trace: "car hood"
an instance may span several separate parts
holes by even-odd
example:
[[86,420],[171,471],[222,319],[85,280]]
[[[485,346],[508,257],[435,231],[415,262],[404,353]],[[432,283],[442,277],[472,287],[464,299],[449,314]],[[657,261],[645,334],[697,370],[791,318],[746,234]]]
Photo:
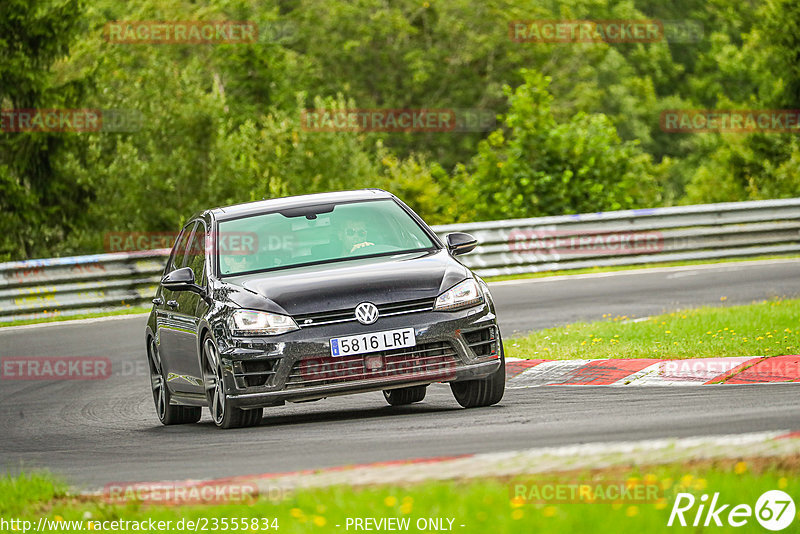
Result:
[[288,269],[224,279],[229,289],[228,298],[239,307],[287,313],[293,315],[351,308],[366,300],[380,306],[385,303],[436,297],[440,293],[468,277],[470,272],[443,249],[434,252],[411,253],[373,258],[365,258],[347,261]]

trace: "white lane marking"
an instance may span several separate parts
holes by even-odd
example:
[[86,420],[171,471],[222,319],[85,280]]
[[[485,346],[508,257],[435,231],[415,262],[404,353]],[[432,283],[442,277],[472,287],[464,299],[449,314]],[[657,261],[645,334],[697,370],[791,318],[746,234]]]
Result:
[[686,271],[728,268],[735,270],[741,267],[745,267],[793,263],[800,263],[800,259],[777,259],[773,260],[760,260],[720,263],[705,264],[686,266],[632,269],[628,270],[594,273],[589,273],[568,275],[548,276],[537,278],[527,278],[523,279],[489,282],[489,286],[498,286],[518,284],[555,282],[568,280],[601,278],[617,276],[649,274],[659,274]]
[[651,319],[651,316],[647,316],[645,317],[644,317],[622,321],[619,322],[619,324],[632,324],[647,321]]
[[697,270],[693,270],[691,271],[674,273],[666,275],[666,279],[676,279],[685,277],[696,276],[700,274]]
[[30,324],[28,325],[4,326],[0,326],[0,335],[6,332],[11,332],[28,329],[46,327],[78,325],[91,324],[124,319],[140,318],[149,316],[149,312],[145,313],[125,314],[93,318],[57,321]]

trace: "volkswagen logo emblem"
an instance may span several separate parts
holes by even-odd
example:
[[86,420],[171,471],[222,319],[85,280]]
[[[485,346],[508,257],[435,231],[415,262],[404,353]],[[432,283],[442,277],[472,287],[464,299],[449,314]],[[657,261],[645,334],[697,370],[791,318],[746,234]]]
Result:
[[369,302],[365,302],[358,305],[355,309],[355,318],[361,323],[365,325],[373,324],[377,321],[379,314],[377,307],[373,304]]

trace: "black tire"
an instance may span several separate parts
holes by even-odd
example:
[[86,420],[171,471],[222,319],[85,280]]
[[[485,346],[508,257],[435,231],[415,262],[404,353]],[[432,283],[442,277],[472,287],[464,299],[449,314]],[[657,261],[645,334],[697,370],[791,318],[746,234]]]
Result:
[[167,425],[188,424],[197,423],[201,416],[201,407],[175,405],[171,403],[171,394],[166,384],[166,379],[164,375],[157,344],[154,338],[150,338],[148,344],[148,360],[150,371],[151,389],[157,414],[162,424]]
[[500,340],[500,359],[501,363],[500,368],[491,375],[485,379],[456,382],[451,382],[450,386],[453,394],[456,400],[462,407],[467,408],[490,406],[499,403],[504,394],[505,378],[505,362],[502,347],[502,340]]
[[393,406],[399,406],[406,405],[422,401],[425,397],[427,389],[427,385],[420,385],[383,391],[384,397],[389,404]]
[[244,410],[231,405],[229,397],[225,391],[221,363],[216,345],[211,337],[207,336],[203,339],[202,349],[203,354],[204,382],[209,409],[212,419],[217,427],[226,429],[256,426],[262,421],[263,409]]

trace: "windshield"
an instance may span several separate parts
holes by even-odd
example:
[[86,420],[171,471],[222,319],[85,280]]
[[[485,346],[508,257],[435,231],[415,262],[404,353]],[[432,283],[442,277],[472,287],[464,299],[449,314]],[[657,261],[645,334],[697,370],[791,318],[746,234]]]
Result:
[[217,246],[221,276],[230,276],[257,271],[284,269],[307,264],[340,261],[367,256],[384,255],[430,249],[436,246],[414,219],[392,199],[320,206],[252,216],[218,223],[220,243],[225,243],[225,236],[248,236],[247,247],[233,249]]

